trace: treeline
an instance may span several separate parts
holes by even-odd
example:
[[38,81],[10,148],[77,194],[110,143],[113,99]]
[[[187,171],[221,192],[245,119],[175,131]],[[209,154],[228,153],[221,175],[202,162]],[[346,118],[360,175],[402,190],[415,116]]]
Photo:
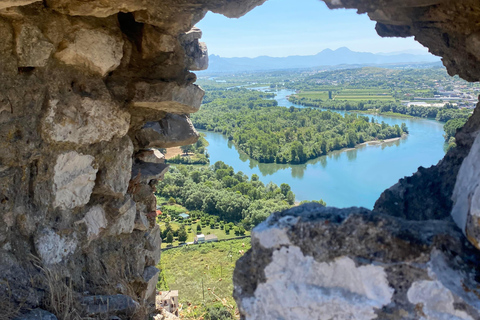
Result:
[[[251,157],[261,162],[272,163],[304,163],[308,160],[327,154],[328,152],[348,147],[354,147],[358,144],[368,141],[386,139],[399,137],[408,131],[405,124],[392,126],[382,123],[376,123],[368,117],[355,114],[342,116],[337,113],[312,109],[280,108],[268,104],[269,100],[260,99],[260,92],[254,92],[244,89],[238,89],[235,93],[229,92],[230,97],[225,99],[219,97],[203,105],[200,111],[191,116],[196,128],[224,133],[243,151]],[[257,100],[251,99],[257,94]]]
[[295,196],[288,184],[281,184],[281,186],[271,183],[264,185],[255,174],[250,178],[241,172],[234,172],[233,168],[220,161],[209,167],[200,167],[179,165],[171,168],[163,180],[157,186],[156,195],[168,198],[174,198],[176,202],[182,205],[191,211],[196,210],[204,212],[209,215],[218,216],[220,220],[228,222],[241,223],[246,226],[256,225],[265,219],[273,212],[289,208],[295,203]]
[[304,98],[306,97],[299,98],[293,95],[289,97],[289,101],[293,103],[311,107],[330,109],[351,111],[349,110],[367,111],[373,109],[377,109],[381,113],[393,112],[399,114],[422,118],[428,118],[435,119],[438,121],[447,122],[448,120],[460,118],[468,118],[471,114],[471,110],[465,109],[459,109],[451,104],[447,104],[443,107],[425,107],[412,105],[410,106],[401,105],[394,102],[370,101],[364,102],[359,102],[340,100],[327,100]]

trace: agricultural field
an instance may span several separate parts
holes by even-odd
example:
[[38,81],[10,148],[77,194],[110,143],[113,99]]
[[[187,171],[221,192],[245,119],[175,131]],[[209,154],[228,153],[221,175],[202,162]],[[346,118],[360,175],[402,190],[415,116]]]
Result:
[[[332,100],[358,101],[395,101],[395,100],[390,91],[391,90],[374,88],[362,89],[340,89],[336,88],[338,89],[331,91]],[[295,95],[297,97],[300,99],[302,98],[309,99],[313,101],[324,100],[329,100],[329,90],[325,90],[315,91],[303,91]]]
[[211,243],[172,249],[162,252],[161,262],[158,267],[161,271],[160,280],[157,286],[157,290],[179,290],[180,314],[183,319],[210,319],[209,313],[222,311],[230,313],[232,317],[225,317],[233,319],[236,312],[236,304],[232,296],[233,288],[232,276],[236,261],[250,248],[250,238],[215,243]]

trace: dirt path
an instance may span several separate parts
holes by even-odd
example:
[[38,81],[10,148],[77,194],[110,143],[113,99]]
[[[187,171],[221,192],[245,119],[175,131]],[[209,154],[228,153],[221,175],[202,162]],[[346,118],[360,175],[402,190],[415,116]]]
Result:
[[[174,147],[170,148],[166,148],[167,152],[165,155],[165,159],[170,159],[178,155],[186,156],[182,151],[180,147]],[[195,155],[192,153],[187,154],[191,156]]]

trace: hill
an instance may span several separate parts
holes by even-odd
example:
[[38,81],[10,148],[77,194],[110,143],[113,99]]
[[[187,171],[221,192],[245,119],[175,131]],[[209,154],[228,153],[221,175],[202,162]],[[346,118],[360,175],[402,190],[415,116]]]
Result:
[[441,58],[428,54],[419,54],[401,53],[388,55],[384,54],[377,54],[366,52],[358,52],[352,51],[345,46],[336,50],[326,49],[315,55],[305,56],[272,57],[268,56],[262,56],[254,58],[226,58],[215,55],[209,55],[209,67],[206,73],[234,72],[257,71],[311,68],[323,66],[348,65],[387,65],[385,64],[426,63],[439,62]]

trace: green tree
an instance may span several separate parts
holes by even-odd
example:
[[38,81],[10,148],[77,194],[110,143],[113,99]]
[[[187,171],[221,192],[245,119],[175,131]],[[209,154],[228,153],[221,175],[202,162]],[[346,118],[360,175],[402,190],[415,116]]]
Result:
[[166,242],[171,244],[172,242],[173,244],[173,233],[170,231],[169,231],[166,238]]
[[186,146],[181,146],[180,148],[184,154],[187,154],[194,151],[194,146],[192,145],[184,145]]
[[178,235],[178,238],[179,242],[185,242],[187,240],[188,236],[184,225],[181,225]]
[[198,223],[196,228],[197,232],[197,234],[200,234],[202,232],[202,228],[200,223]]
[[288,204],[293,205],[295,202],[295,196],[294,194],[290,189],[287,193],[286,199]]

